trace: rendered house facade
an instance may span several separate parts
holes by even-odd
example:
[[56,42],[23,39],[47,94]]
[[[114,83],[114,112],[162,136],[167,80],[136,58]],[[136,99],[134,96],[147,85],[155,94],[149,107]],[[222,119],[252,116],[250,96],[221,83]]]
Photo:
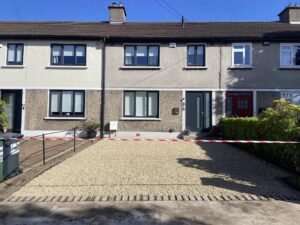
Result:
[[283,97],[300,104],[300,7],[287,7],[280,15],[280,22],[238,22],[174,23],[145,23],[125,22],[126,12],[123,5],[110,5],[110,22],[82,23],[46,22],[36,23],[0,22],[0,82],[1,98],[8,102],[11,119],[11,129],[24,132],[29,135],[48,130],[67,130],[89,119],[101,122],[105,129],[110,121],[118,121],[120,131],[154,131],[165,132],[174,131],[179,132],[186,129],[197,132],[207,131],[219,122],[220,118],[227,116],[257,116],[261,111],[270,106],[273,100]]

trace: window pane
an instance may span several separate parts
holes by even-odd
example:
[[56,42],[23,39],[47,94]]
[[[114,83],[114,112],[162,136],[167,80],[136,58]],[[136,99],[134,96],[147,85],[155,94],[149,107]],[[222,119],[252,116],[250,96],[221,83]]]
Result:
[[135,48],[132,46],[126,46],[125,49],[125,65],[134,65],[135,63]]
[[52,63],[55,64],[61,64],[61,46],[53,46],[52,49],[52,58],[53,56]]
[[23,48],[23,46],[22,45],[18,45],[17,48],[17,62],[20,63],[22,62]]
[[59,113],[59,108],[60,96],[60,92],[52,92],[51,95],[51,101],[50,112],[53,113]]
[[86,59],[85,46],[77,46],[76,49],[76,64],[85,65],[86,63]]
[[290,51],[282,51],[281,54],[281,65],[290,66],[292,64],[291,53]]
[[83,92],[75,92],[75,108],[74,106],[75,113],[83,113],[84,111],[84,96]]
[[243,52],[234,52],[234,64],[237,65],[242,65],[243,63]]
[[188,49],[188,65],[194,65],[195,63],[195,50],[194,46],[189,46]]
[[251,50],[251,46],[249,45],[245,45],[245,65],[250,65]]
[[287,100],[292,102],[293,104],[300,105],[300,92],[281,92],[281,98],[285,98]]
[[144,117],[146,116],[147,100],[147,93],[145,92],[136,92],[136,116],[140,117]]
[[233,115],[233,97],[231,96],[227,96],[226,103],[226,116],[228,117],[232,117]]
[[71,91],[63,91],[62,94],[62,111],[63,115],[67,115],[65,114],[70,113],[72,112],[72,102],[73,92]]
[[65,45],[64,48],[64,64],[67,65],[74,65],[75,63],[74,50],[74,46],[72,45]]
[[204,114],[205,112],[204,119],[205,117],[204,125],[204,129],[206,129],[210,128],[211,124],[211,97],[210,93],[205,93],[204,98],[205,109]]
[[196,64],[202,66],[204,66],[204,47],[202,46],[198,46],[197,49],[197,60]]
[[294,65],[300,65],[300,46],[294,46]]
[[158,115],[158,93],[154,92],[149,92],[148,95],[148,116],[155,117],[159,116]]
[[137,46],[137,65],[142,66],[146,66],[148,64],[147,59],[147,47],[145,46]]
[[8,54],[7,61],[10,62],[15,62],[15,51],[16,45],[11,44],[9,45],[8,46]]
[[244,46],[242,45],[238,45],[234,46],[234,49],[237,50],[243,50],[244,48]]
[[154,47],[149,47],[149,59],[148,57],[149,62],[148,65],[157,66],[158,66],[159,62],[158,64],[158,47],[156,46]]
[[127,116],[134,116],[134,92],[125,92],[124,95],[125,93],[124,109],[124,115]]

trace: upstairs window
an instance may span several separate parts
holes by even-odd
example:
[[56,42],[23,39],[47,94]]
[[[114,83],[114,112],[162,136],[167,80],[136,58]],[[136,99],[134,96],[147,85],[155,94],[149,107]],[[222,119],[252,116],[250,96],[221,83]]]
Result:
[[188,48],[187,61],[187,65],[190,66],[205,66],[205,46],[203,45],[188,45],[187,50]]
[[124,65],[127,66],[159,66],[159,46],[151,45],[126,45],[125,48]]
[[67,65],[73,66],[71,65],[85,66],[86,64],[86,46],[84,45],[72,45],[68,44],[64,45],[60,44],[53,44],[51,47],[51,65]]
[[283,67],[299,67],[300,65],[300,44],[296,45],[282,44],[280,47],[280,66]]
[[49,113],[50,117],[84,117],[85,94],[84,91],[73,91],[69,90],[65,91],[55,90],[51,90],[50,93],[50,100]]
[[8,44],[7,47],[7,65],[23,65],[23,58],[24,44]]
[[252,63],[252,45],[250,44],[233,44],[232,49],[232,66],[235,67],[251,67]]

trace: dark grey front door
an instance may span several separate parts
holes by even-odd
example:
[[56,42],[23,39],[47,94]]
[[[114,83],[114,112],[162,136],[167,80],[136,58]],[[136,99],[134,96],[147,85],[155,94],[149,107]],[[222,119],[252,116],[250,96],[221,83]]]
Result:
[[186,95],[186,129],[187,129],[193,132],[197,132],[208,131],[211,127],[211,92],[187,92]]

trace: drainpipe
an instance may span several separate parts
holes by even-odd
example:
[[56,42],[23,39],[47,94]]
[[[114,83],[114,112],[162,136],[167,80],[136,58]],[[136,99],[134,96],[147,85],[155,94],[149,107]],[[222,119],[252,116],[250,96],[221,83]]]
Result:
[[220,44],[219,53],[219,90],[221,90],[222,86],[222,44]]
[[101,80],[101,95],[100,112],[100,138],[103,138],[104,136],[104,132],[105,126],[104,121],[105,123],[105,76],[106,78],[105,74],[106,68],[105,69],[106,63],[106,41],[108,37],[104,37],[103,40],[102,58],[102,63]]

